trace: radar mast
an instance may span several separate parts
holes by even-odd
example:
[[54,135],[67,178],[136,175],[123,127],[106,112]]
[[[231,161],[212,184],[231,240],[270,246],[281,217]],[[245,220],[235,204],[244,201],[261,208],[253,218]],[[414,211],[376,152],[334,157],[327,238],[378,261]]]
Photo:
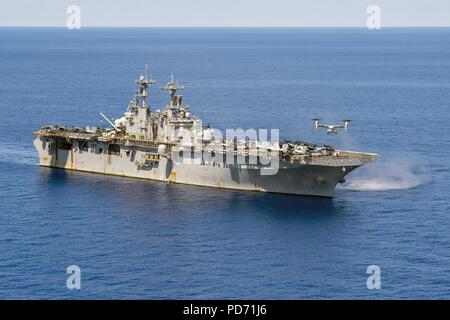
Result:
[[145,72],[143,76],[141,73],[140,79],[136,81],[138,89],[136,91],[135,97],[136,103],[138,106],[140,105],[144,107],[148,105],[147,103],[148,91],[148,87],[150,84],[154,84],[156,81],[152,79],[148,79],[148,66],[146,63],[145,68]]
[[170,107],[177,106],[181,105],[182,96],[176,95],[175,95],[178,90],[183,90],[185,86],[180,86],[177,81],[176,83],[174,80],[174,75],[172,72],[171,79],[162,89],[167,90],[167,91],[171,98],[170,103]]

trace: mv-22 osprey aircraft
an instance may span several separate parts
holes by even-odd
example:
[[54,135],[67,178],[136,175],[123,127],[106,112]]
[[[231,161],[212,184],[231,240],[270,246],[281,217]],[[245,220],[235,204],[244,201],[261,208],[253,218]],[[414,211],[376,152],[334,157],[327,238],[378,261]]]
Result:
[[347,130],[349,126],[350,120],[346,119],[342,121],[345,122],[341,125],[331,125],[321,124],[320,121],[322,119],[318,118],[313,119],[315,122],[315,127],[316,129],[321,128],[327,128],[327,134],[337,134],[337,129],[343,128],[343,129]]

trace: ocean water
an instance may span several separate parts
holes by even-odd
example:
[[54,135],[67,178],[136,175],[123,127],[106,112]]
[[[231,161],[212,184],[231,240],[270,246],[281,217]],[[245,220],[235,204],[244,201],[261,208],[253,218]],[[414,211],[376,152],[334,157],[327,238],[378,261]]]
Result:
[[[2,113],[0,131],[0,299],[65,299],[136,298],[141,299],[322,299],[384,299],[401,298],[450,299],[449,111],[450,105],[450,29],[384,29],[377,31],[362,29],[195,29],[58,29],[0,28],[0,101]],[[99,111],[118,117],[125,109],[134,89],[134,82],[147,62],[158,84],[151,89],[152,108],[161,108],[168,98],[161,89],[173,71],[185,88],[183,97],[196,115],[216,128],[279,128],[282,138],[299,139],[355,150],[381,153],[378,163],[353,172],[333,199],[228,191],[66,171],[39,167],[37,156],[32,144],[32,131],[44,124],[101,125]],[[352,118],[350,130],[331,137],[314,129],[311,119],[319,116],[329,123]],[[81,267],[81,290],[68,290],[66,268],[73,264]],[[381,290],[369,290],[366,285],[368,265],[378,265],[381,270]]]

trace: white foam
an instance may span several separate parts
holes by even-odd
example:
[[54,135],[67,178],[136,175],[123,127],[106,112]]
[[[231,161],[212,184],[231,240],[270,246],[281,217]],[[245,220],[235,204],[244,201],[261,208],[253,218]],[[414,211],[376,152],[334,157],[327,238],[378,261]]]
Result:
[[385,181],[373,179],[374,180],[357,180],[351,182],[346,186],[344,188],[353,190],[372,191],[393,190],[404,189],[409,189],[414,188],[420,185],[422,183],[419,181]]
[[348,183],[344,184],[343,188],[352,190],[371,191],[398,190],[415,188],[423,184],[428,180],[425,174],[413,166],[417,166],[417,164],[412,164],[401,160],[389,159],[388,162],[382,163],[377,163],[363,167],[358,174],[358,170],[355,171],[355,175],[350,175],[347,179]]

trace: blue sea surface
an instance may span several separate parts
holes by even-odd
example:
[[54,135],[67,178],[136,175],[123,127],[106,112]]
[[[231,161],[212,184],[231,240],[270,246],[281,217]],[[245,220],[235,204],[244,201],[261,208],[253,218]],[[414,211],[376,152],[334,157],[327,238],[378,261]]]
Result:
[[[141,28],[68,30],[55,28],[0,28],[0,205],[0,299],[118,299],[394,299],[450,299],[450,180],[449,169],[450,147],[450,28],[368,30],[355,28],[254,29],[248,28]],[[44,124],[103,125],[99,111],[116,118],[123,113],[133,93],[134,82],[147,62],[157,83],[152,87],[150,100],[153,110],[162,108],[169,98],[161,89],[172,73],[185,85],[184,101],[191,106],[192,112],[215,128],[279,128],[283,139],[299,139],[353,150],[381,153],[380,161],[350,174],[345,185],[338,187],[335,198],[329,199],[222,190],[84,173],[39,167],[32,132]],[[327,122],[339,122],[344,118],[353,119],[349,131],[330,136],[314,129],[312,119],[319,116]],[[66,289],[66,267],[77,264],[81,269],[81,290]],[[368,290],[366,283],[370,264],[381,268],[381,289]]]

